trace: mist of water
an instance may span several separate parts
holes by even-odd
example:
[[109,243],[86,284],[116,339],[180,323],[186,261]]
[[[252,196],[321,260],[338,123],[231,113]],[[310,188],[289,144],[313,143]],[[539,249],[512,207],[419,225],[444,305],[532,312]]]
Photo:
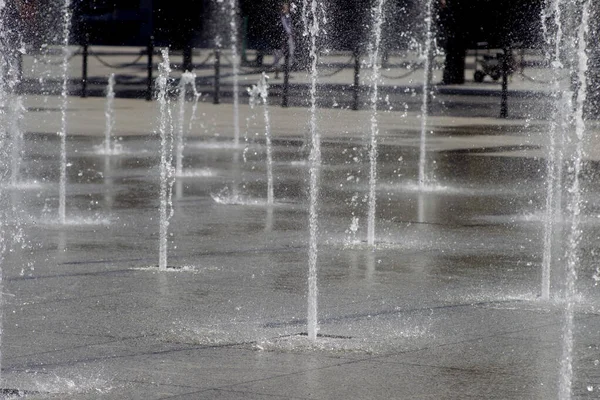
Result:
[[160,184],[159,229],[159,271],[167,271],[168,231],[170,218],[173,214],[173,210],[171,202],[172,188],[174,174],[172,166],[173,150],[173,137],[172,118],[170,108],[170,102],[168,96],[168,82],[171,71],[168,49],[163,49],[162,54],[163,60],[159,66],[159,75],[157,81],[159,112],[159,132],[161,141],[160,154]]
[[374,246],[375,242],[376,199],[377,169],[377,163],[378,147],[377,143],[379,134],[378,113],[379,82],[381,78],[380,48],[382,37],[382,25],[384,21],[383,11],[386,0],[378,0],[376,5],[371,9],[373,30],[372,33],[372,40],[369,45],[369,63],[371,70],[371,94],[370,98],[371,108],[371,115],[370,119],[371,125],[369,152],[370,167],[369,182],[367,241],[370,246]]

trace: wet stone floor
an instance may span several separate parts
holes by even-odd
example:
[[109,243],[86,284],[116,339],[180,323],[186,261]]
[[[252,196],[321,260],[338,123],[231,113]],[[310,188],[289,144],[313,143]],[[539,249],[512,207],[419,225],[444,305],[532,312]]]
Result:
[[[543,163],[534,157],[499,155],[501,151],[528,152],[529,148],[491,148],[484,151],[440,151],[428,153],[427,169],[434,182],[422,191],[416,186],[418,148],[382,143],[379,153],[375,250],[365,244],[367,226],[368,156],[361,140],[324,140],[319,209],[319,339],[313,343],[306,338],[308,243],[307,155],[300,140],[274,140],[274,206],[266,205],[267,184],[264,141],[236,148],[226,143],[189,138],[184,153],[184,173],[173,186],[173,215],[169,228],[168,272],[158,272],[159,187],[158,138],[150,136],[125,137],[115,155],[102,155],[100,137],[71,136],[68,141],[67,224],[57,223],[59,141],[33,133],[26,137],[19,186],[6,188],[9,233],[13,241],[3,263],[3,293],[2,378],[5,395],[26,394],[28,398],[100,399],[556,399],[562,347],[563,303],[539,301],[542,254],[542,209],[545,202]],[[573,394],[580,400],[600,397],[600,312],[596,282],[600,232],[598,184],[593,163],[587,163],[584,215],[578,286],[580,301],[576,308]]]

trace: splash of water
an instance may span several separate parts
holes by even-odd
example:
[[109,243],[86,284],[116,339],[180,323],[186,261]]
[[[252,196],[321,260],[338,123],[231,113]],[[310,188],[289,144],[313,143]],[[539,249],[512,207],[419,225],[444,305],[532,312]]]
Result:
[[317,340],[318,326],[318,291],[317,282],[318,238],[319,234],[318,219],[319,186],[321,162],[321,139],[317,124],[317,92],[318,74],[317,63],[318,59],[317,48],[317,40],[320,30],[318,0],[303,0],[303,18],[305,34],[309,35],[311,68],[310,89],[310,127],[311,139],[309,191],[309,260],[308,283],[308,338],[313,341]]
[[423,96],[421,110],[421,124],[420,145],[419,168],[419,172],[418,181],[421,189],[427,184],[428,177],[426,175],[426,152],[427,130],[429,110],[430,96],[433,62],[434,45],[433,30],[433,0],[427,0],[425,14],[426,29],[424,71]]
[[369,46],[369,64],[372,70],[371,77],[371,130],[369,152],[370,167],[369,184],[368,209],[368,218],[367,241],[369,246],[374,246],[375,242],[376,196],[377,170],[377,157],[378,151],[377,142],[379,133],[378,116],[378,112],[379,82],[381,77],[379,55],[382,36],[382,25],[384,21],[383,10],[386,0],[378,0],[376,6],[371,10],[373,22],[373,39]]
[[106,155],[111,154],[112,150],[111,142],[111,138],[114,125],[114,111],[113,106],[115,95],[114,89],[115,81],[115,74],[111,73],[108,80],[108,84],[106,90],[105,118],[106,123],[105,126],[105,133],[104,150]]
[[160,165],[160,195],[159,218],[160,222],[159,235],[159,271],[167,271],[168,230],[169,220],[173,213],[173,209],[171,204],[172,186],[174,173],[172,166],[173,138],[172,119],[167,91],[168,91],[168,80],[171,72],[168,48],[162,51],[163,62],[159,65],[159,76],[157,80],[159,111],[159,132],[161,140]]
[[61,128],[59,134],[61,141],[60,147],[61,155],[61,162],[59,184],[59,221],[64,224],[66,221],[66,175],[67,161],[66,146],[67,124],[67,117],[66,115],[68,103],[68,72],[70,51],[69,50],[69,37],[71,25],[71,0],[64,0],[62,11],[63,15],[62,48],[63,57],[61,70],[62,68],[61,113]]
[[588,57],[586,52],[587,46],[587,39],[589,34],[590,8],[591,1],[587,0],[583,5],[579,27],[577,34],[577,62],[576,69],[578,86],[576,105],[574,117],[575,123],[576,145],[572,168],[572,181],[569,189],[570,197],[570,228],[568,238],[566,260],[566,279],[565,298],[566,302],[563,333],[563,350],[561,362],[561,371],[559,383],[559,396],[561,400],[571,400],[571,389],[573,377],[573,351],[574,307],[576,300],[577,267],[580,263],[578,252],[581,238],[581,196],[580,177],[584,152],[583,148],[586,130],[586,124],[584,118],[584,108],[588,87],[587,83]]
[[190,128],[196,112],[198,100],[200,96],[195,83],[196,79],[196,74],[189,72],[185,72],[181,77],[179,84],[178,115],[177,126],[176,143],[175,147],[176,153],[175,159],[176,171],[176,176],[183,176],[183,160],[184,138],[185,115],[186,93],[187,86],[190,86],[194,95],[194,104],[191,117],[188,126],[188,131]]

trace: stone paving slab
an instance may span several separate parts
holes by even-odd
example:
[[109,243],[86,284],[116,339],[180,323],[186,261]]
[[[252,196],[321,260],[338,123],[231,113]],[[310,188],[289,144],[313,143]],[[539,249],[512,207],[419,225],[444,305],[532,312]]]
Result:
[[[421,120],[416,112],[382,112],[377,221],[378,245],[375,250],[364,244],[368,162],[361,152],[368,129],[369,111],[318,110],[324,140],[319,252],[320,337],[316,344],[306,339],[307,198],[306,189],[307,165],[302,147],[308,116],[306,108],[272,109],[276,205],[265,206],[266,174],[263,128],[259,113],[249,125],[248,149],[223,144],[233,137],[231,105],[199,104],[200,119],[186,135],[185,168],[196,172],[208,168],[211,174],[179,178],[175,186],[174,215],[170,225],[169,264],[180,270],[158,273],[158,171],[157,104],[140,100],[116,99],[115,136],[122,136],[122,152],[108,157],[100,153],[104,132],[104,100],[69,98],[67,226],[56,222],[59,98],[29,95],[22,179],[43,184],[6,192],[5,207],[20,211],[21,219],[8,215],[7,227],[26,239],[7,254],[3,266],[4,311],[2,345],[3,386],[38,392],[30,398],[183,399],[211,398],[388,399],[556,399],[564,305],[538,300],[543,231],[544,173],[539,155],[547,144],[545,122],[434,116],[429,119],[431,139],[429,157],[440,186],[423,193],[414,189]],[[600,389],[598,358],[598,294],[593,277],[596,272],[598,189],[594,163],[585,164],[586,196],[575,337],[574,398],[593,399]],[[259,112],[242,105],[241,122]],[[597,161],[597,144],[592,140],[587,157]]]

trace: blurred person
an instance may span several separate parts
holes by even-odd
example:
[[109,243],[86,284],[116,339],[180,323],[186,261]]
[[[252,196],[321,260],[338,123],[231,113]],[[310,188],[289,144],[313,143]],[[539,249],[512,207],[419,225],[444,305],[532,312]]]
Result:
[[294,63],[295,42],[294,40],[293,23],[291,15],[291,8],[289,2],[286,1],[282,3],[282,10],[280,16],[280,21],[282,30],[281,32],[280,47],[275,52],[275,59],[273,65],[273,67],[277,68],[280,62],[285,55],[289,55],[289,66],[291,67]]
[[40,26],[41,5],[38,0],[8,0],[4,12],[4,20],[8,27],[7,33],[8,39],[12,46],[17,46],[19,49],[24,42],[31,45],[39,44],[44,28]]
[[33,0],[15,0],[15,7],[18,13],[22,20],[31,22],[35,19],[36,7]]

